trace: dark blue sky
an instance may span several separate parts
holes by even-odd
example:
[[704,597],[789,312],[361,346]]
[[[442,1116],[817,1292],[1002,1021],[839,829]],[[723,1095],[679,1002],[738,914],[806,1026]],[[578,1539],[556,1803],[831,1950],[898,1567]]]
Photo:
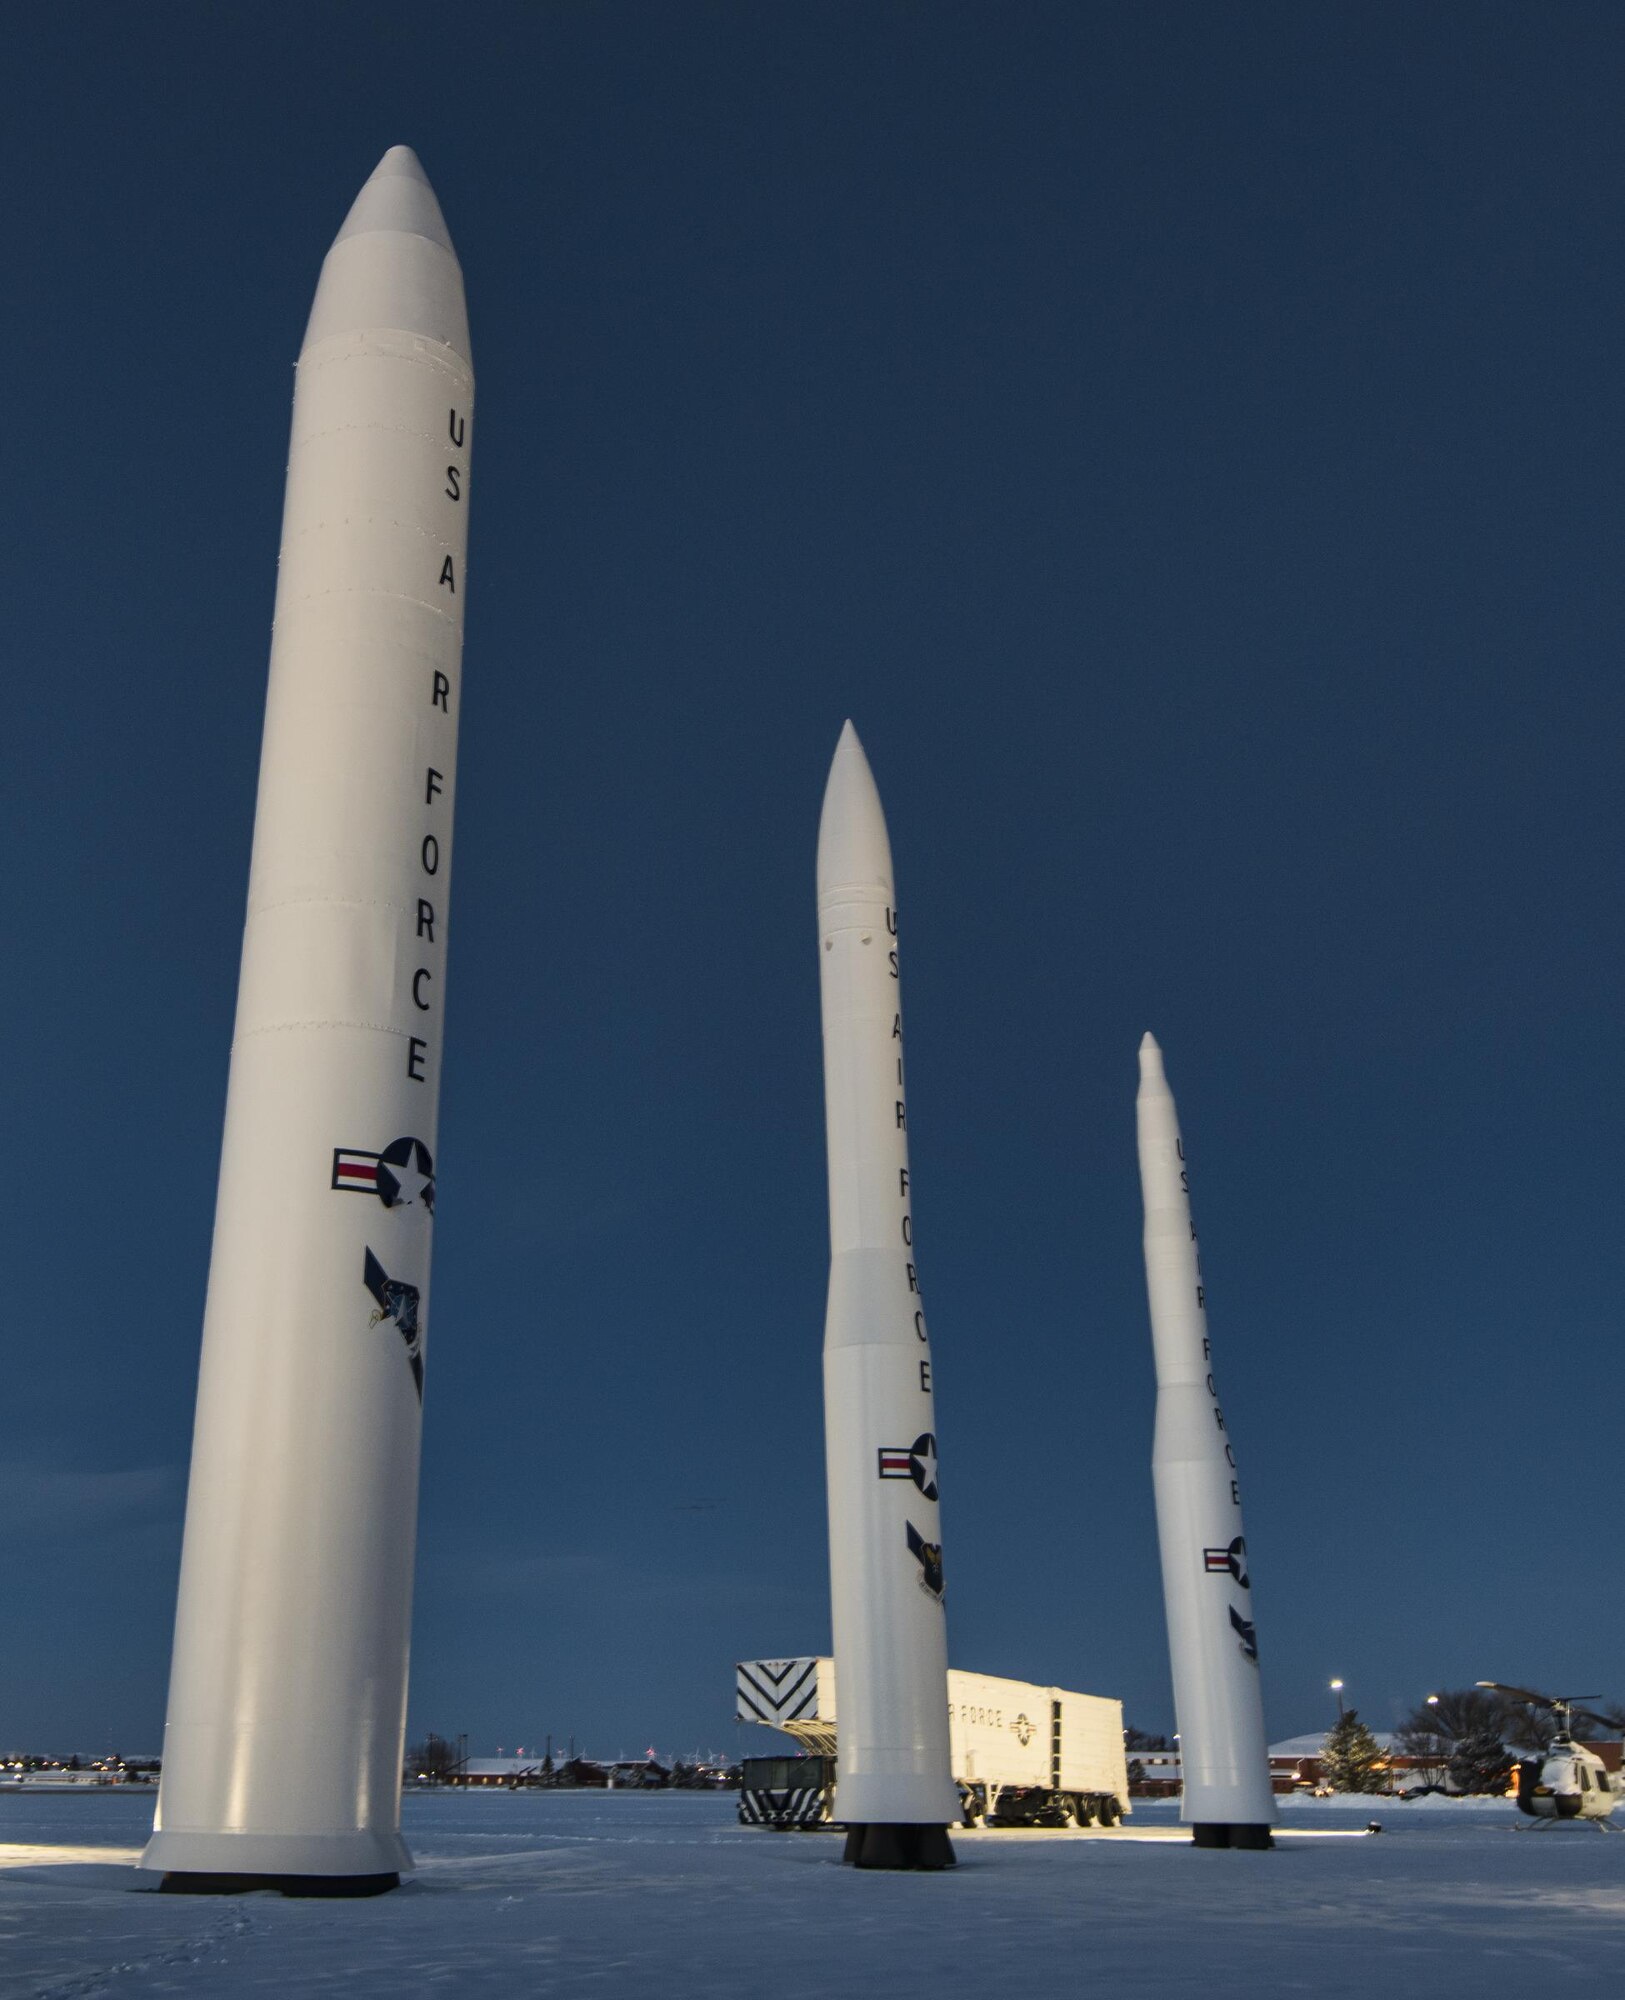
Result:
[[12,435],[6,509],[9,1058],[0,1102],[13,1157],[0,1372],[0,1747],[158,1745],[255,786],[293,363],[322,255],[357,188],[392,142],[422,154],[465,264],[479,382],[458,834],[411,1722],[506,1747],[572,1732],[592,1750],[732,1745],[731,1661],[828,1647],[819,1361],[827,1252],[813,879],[817,807],[841,719],[855,717],[885,798],[898,868],[918,1242],[937,1358],[951,1658],[961,1665],[1120,1695],[1141,1725],[1172,1726],[1148,1465],[1153,1405],[1132,1121],[1138,1037],[1161,1038],[1187,1134],[1225,1407],[1241,1455],[1271,1732],[1324,1725],[1332,1673],[1378,1726],[1433,1687],[1492,1676],[1621,1696],[1618,1193],[1622,441],[1620,222],[1625,17],[1615,5],[397,5],[13,9],[3,39]]

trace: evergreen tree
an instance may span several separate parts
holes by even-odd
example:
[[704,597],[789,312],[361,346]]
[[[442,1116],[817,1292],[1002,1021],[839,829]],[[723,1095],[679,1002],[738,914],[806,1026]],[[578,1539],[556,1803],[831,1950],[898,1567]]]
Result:
[[1502,1794],[1506,1791],[1514,1759],[1496,1730],[1481,1730],[1462,1736],[1452,1747],[1448,1769],[1451,1785],[1458,1791],[1468,1794]]
[[1370,1730],[1360,1722],[1356,1711],[1349,1708],[1326,1738],[1319,1761],[1323,1781],[1336,1792],[1373,1793],[1386,1789],[1386,1774],[1382,1767],[1382,1752]]

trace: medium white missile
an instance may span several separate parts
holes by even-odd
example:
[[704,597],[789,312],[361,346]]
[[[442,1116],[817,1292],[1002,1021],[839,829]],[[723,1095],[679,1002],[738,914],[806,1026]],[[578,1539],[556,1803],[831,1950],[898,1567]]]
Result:
[[446,955],[473,383],[461,271],[434,195],[412,151],[395,147],[364,186],[326,257],[298,363],[249,893],[206,1311],[160,1795],[154,1835],[141,1860],[173,1890],[278,1886],[289,1893],[375,1893],[411,1865],[399,1826]]
[[1137,1117],[1139,1159],[1144,1205],[1144,1249],[1158,1391],[1153,1472],[1183,1786],[1181,1815],[1200,1846],[1269,1847],[1274,1817],[1249,1570],[1235,1458],[1215,1387],[1201,1271],[1181,1135],[1158,1044],[1148,1032],[1141,1043]]
[[946,1827],[961,1811],[950,1760],[945,1623],[932,1365],[913,1240],[892,861],[882,806],[862,747],[849,720],[835,752],[823,803],[817,869],[831,1250],[824,1356],[826,1451],[834,1654],[841,1691],[835,1817],[848,1828],[845,1861],[861,1868],[941,1868],[954,1862]]

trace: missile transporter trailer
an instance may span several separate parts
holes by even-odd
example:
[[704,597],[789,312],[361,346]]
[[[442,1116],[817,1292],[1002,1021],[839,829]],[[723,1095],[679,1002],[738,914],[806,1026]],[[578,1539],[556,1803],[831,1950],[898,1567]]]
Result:
[[[1130,1811],[1121,1704],[1112,1699],[950,1669],[947,1678],[951,1757],[964,1826],[1113,1826]],[[740,1662],[736,1669],[736,1717],[782,1731],[801,1744],[801,1755],[747,1757],[741,1762],[740,1822],[783,1830],[834,1827],[837,1718],[834,1662],[828,1657]]]

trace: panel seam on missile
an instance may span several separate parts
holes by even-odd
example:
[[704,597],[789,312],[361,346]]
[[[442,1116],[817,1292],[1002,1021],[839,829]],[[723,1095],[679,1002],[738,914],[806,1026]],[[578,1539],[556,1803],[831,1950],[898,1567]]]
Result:
[[318,1029],[348,1029],[386,1034],[403,1039],[411,1038],[411,1030],[373,1021],[321,1018],[317,1019],[300,1018],[254,1024],[239,1029],[234,1036],[233,1046],[255,1035]]
[[400,517],[372,514],[356,516],[347,514],[316,521],[294,535],[284,537],[283,550],[296,549],[310,537],[327,534],[334,529],[356,525],[384,525],[417,533],[421,539],[434,541],[448,552],[455,553],[458,547],[455,543],[434,535],[420,523]]
[[404,913],[411,911],[414,898],[408,897],[398,902],[388,899],[343,897],[320,895],[282,897],[270,902],[256,902],[251,899],[248,906],[248,919],[284,908],[317,907],[348,908],[394,911]]
[[294,599],[295,604],[323,602],[338,599],[371,598],[387,598],[425,610],[441,620],[450,621],[453,615],[432,602],[404,592],[381,590],[353,589],[348,590],[332,589],[317,591],[302,591]]

